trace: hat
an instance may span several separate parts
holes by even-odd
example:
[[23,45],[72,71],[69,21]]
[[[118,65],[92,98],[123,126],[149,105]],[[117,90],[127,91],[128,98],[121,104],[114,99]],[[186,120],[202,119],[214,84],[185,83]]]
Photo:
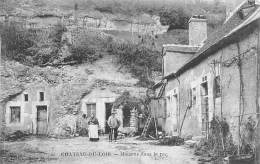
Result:
[[116,111],[114,110],[112,110],[111,114],[116,114]]

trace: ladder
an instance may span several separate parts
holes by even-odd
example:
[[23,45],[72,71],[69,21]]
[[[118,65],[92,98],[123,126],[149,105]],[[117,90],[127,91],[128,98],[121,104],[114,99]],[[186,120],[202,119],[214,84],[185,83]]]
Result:
[[144,127],[143,131],[141,135],[141,137],[145,137],[146,134],[152,119],[151,113],[150,115],[149,115]]

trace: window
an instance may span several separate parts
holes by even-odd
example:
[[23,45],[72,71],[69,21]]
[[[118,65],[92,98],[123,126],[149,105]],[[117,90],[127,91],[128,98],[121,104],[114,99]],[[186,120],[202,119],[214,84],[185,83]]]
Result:
[[202,77],[202,82],[206,82],[207,80],[207,76],[203,76],[205,77]]
[[93,114],[96,115],[96,104],[94,103],[90,104],[87,104],[87,117],[90,117],[92,113]]
[[192,91],[192,106],[195,106],[196,104],[196,98],[197,100],[196,95],[196,88],[193,88]]
[[216,76],[215,79],[215,87],[214,85],[215,93],[215,97],[217,98],[221,96],[221,91],[220,80],[220,76]]
[[28,102],[27,101],[29,100],[28,95],[29,94],[24,94],[24,101]]
[[21,107],[17,106],[12,106],[11,108],[10,106],[11,114],[10,123],[19,123],[21,119],[20,120],[21,114]]
[[40,101],[44,101],[44,92],[40,92],[39,95],[40,93]]
[[208,94],[208,86],[207,82],[205,82],[201,84],[201,96],[207,96]]

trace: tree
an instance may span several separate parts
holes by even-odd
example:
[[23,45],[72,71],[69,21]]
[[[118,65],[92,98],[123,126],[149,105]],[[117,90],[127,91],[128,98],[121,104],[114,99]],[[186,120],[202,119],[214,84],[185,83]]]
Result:
[[188,21],[191,16],[191,15],[186,12],[185,11],[183,7],[178,6],[170,9],[166,9],[162,10],[159,14],[160,16],[160,20],[163,25],[169,25],[169,30],[174,29],[187,29],[188,27]]
[[112,54],[116,55],[118,59],[118,63],[123,67],[123,66],[129,69],[131,73],[139,79],[139,85],[142,86],[147,87],[153,84],[153,81],[151,77],[153,71],[157,71],[159,72],[161,71],[161,67],[160,52],[156,50],[153,50],[146,45],[140,44],[139,45],[128,42],[124,43],[113,43],[111,44],[109,52]]

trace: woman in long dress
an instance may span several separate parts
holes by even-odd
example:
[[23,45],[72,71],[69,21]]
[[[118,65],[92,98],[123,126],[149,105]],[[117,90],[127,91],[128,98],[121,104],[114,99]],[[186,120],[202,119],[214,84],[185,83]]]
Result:
[[89,137],[90,141],[95,141],[99,140],[98,131],[98,127],[99,123],[97,119],[94,115],[95,114],[91,114],[91,116],[88,122],[89,128],[89,132],[88,130],[89,134]]

